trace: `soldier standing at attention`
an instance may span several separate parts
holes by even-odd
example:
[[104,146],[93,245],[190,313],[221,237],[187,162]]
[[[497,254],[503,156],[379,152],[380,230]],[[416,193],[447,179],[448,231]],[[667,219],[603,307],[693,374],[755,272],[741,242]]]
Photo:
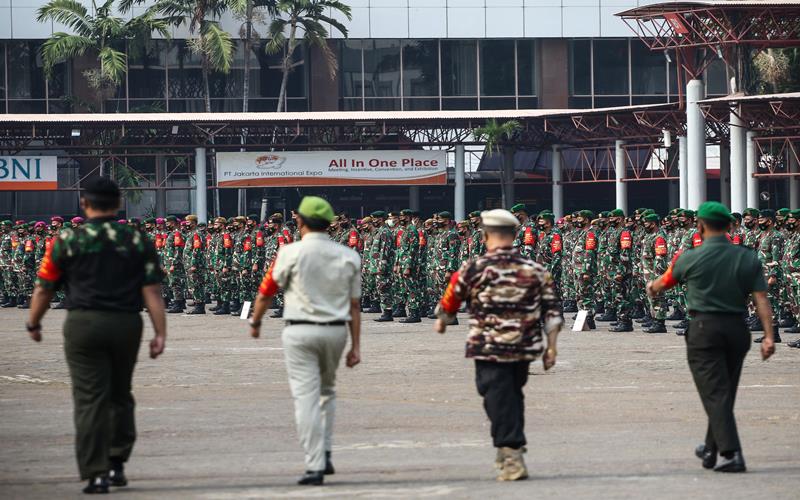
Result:
[[[762,360],[767,360],[774,352],[772,315],[761,263],[755,253],[729,242],[726,233],[733,219],[726,207],[717,202],[706,202],[699,206],[697,227],[703,241],[702,245],[685,251],[676,257],[665,273],[647,284],[648,295],[654,296],[680,283],[687,283],[687,301],[691,319],[686,338],[688,363],[709,421],[705,441],[695,451],[704,468],[722,472],[745,472],[746,468],[733,411],[743,363],[750,346],[750,336],[745,320],[748,298],[753,295],[758,314],[764,324],[765,334],[761,347]],[[722,462],[717,464],[718,454],[722,456]]]
[[115,222],[120,200],[120,190],[110,178],[100,177],[87,182],[81,198],[81,207],[89,218],[80,227],[62,231],[48,249],[41,266],[26,329],[34,341],[41,342],[41,321],[56,290],[66,284],[68,313],[64,326],[64,349],[72,383],[77,459],[81,478],[89,481],[83,493],[107,493],[110,486],[125,486],[127,482],[123,468],[131,453],[136,437],[131,381],[142,336],[141,308],[146,305],[155,333],[149,349],[151,358],[157,358],[165,348],[166,322],[160,288],[162,273],[153,243],[136,228]]
[[[773,313],[772,319],[775,341],[780,343],[781,339],[778,330],[778,313],[780,309],[780,294],[782,282],[779,264],[783,253],[784,239],[780,231],[775,228],[775,214],[773,210],[765,209],[760,212],[758,222],[760,233],[757,250],[758,256],[763,266],[767,285],[767,293]],[[759,337],[753,341],[759,344],[764,337]],[[763,328],[766,332],[766,326],[762,323],[759,329]]]
[[192,214],[186,216],[187,226],[187,235],[182,257],[188,284],[188,291],[191,295],[194,303],[193,308],[186,314],[205,314],[205,239],[198,227],[198,217]]
[[[552,278],[544,267],[523,256],[513,245],[519,222],[509,211],[498,209],[482,213],[483,232],[487,250],[485,255],[462,265],[454,274],[437,308],[436,332],[443,333],[456,314],[462,301],[466,301],[471,318],[465,356],[475,359],[477,389],[484,402],[484,407],[491,422],[491,433],[497,452],[498,481],[524,480],[528,475],[522,455],[527,442],[524,432],[524,399],[523,388],[527,381],[530,363],[543,354],[544,369],[550,369],[556,362],[556,339],[563,322],[560,305],[554,291]],[[542,325],[547,336],[546,350],[542,336]]]
[[388,322],[393,321],[392,274],[395,257],[395,244],[393,231],[385,222],[387,215],[385,211],[376,211],[371,214],[376,229],[373,238],[370,250],[371,267],[369,271],[374,277],[379,305],[382,311],[382,315],[373,321],[380,322]]
[[[658,215],[654,213],[648,213],[642,217],[644,233],[642,244],[641,260],[644,280],[648,282],[665,272],[668,264],[667,257],[668,252],[666,238],[659,225],[660,220]],[[649,306],[652,322],[642,330],[646,333],[667,333],[665,324],[667,305],[666,299],[662,296],[649,297]]]
[[525,204],[520,203],[513,206],[510,211],[518,219],[520,226],[513,245],[519,249],[523,256],[530,259],[534,259],[537,240],[537,233],[536,228],[530,219],[527,208]]

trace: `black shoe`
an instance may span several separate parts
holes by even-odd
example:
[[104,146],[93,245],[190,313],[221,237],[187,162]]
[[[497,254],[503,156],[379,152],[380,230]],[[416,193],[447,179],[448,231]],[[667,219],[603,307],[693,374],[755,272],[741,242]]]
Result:
[[401,307],[396,307],[392,312],[393,317],[398,318],[403,318],[407,317],[406,313],[405,308]]
[[800,325],[796,324],[796,325],[792,327],[785,330],[785,333],[791,333],[793,334],[800,333]]
[[89,480],[88,485],[82,490],[84,494],[107,494],[109,491],[109,483],[107,478],[100,476],[93,478]]
[[210,306],[208,309],[211,313],[215,312],[222,307],[222,301],[220,301],[218,300],[216,305]]
[[606,312],[606,308],[604,303],[596,303],[594,309],[596,314],[605,314]]
[[573,313],[578,311],[577,305],[575,301],[565,301],[563,307],[563,312],[568,313]]
[[166,312],[172,314],[183,313],[186,306],[185,305],[185,301],[183,300],[177,300],[179,301],[174,301],[173,304]]
[[741,451],[737,451],[729,458],[723,458],[721,462],[714,469],[715,472],[722,472],[735,473],[746,472],[746,466]]
[[675,331],[675,334],[678,336],[685,336],[686,334],[686,330],[684,329],[679,329]]
[[685,330],[687,329],[689,325],[689,320],[685,319],[674,325],[673,324],[673,328],[675,328]]
[[393,321],[393,317],[392,310],[390,309],[385,309],[382,314],[379,318],[374,319],[374,321],[379,322],[391,322]]
[[122,461],[111,459],[112,467],[109,472],[108,479],[109,484],[114,487],[124,487],[128,485],[128,481],[124,473],[124,466]]
[[[778,333],[775,333],[774,338],[774,342],[776,343],[780,343],[783,341]],[[753,340],[754,343],[762,343],[765,337],[764,335]]]
[[595,317],[595,320],[601,322],[612,322],[617,320],[617,316],[615,312],[609,309],[605,312],[605,313],[599,316]]
[[596,325],[593,317],[587,316],[586,323],[586,324],[590,330],[594,330],[596,329]]
[[187,314],[192,315],[202,315],[206,314],[205,307],[204,303],[200,302],[199,302],[195,304],[195,306],[191,310],[187,312]]
[[666,317],[666,320],[673,321],[682,320],[686,317],[685,316],[682,310],[676,308],[670,315]]
[[324,475],[333,475],[335,474],[335,470],[331,459],[331,454],[330,450],[325,452],[326,458],[326,467],[324,471]]
[[650,326],[644,329],[645,333],[655,334],[656,333],[666,333],[667,331],[664,320],[654,320]]
[[19,305],[17,307],[20,309],[29,309],[30,307],[30,298],[26,297],[24,300],[20,301]]
[[0,306],[0,307],[5,308],[12,308],[17,306],[17,298],[15,297],[10,297],[8,301]]
[[648,323],[652,321],[652,317],[648,314],[638,318],[635,318],[635,322],[641,324],[643,324]]
[[283,309],[282,307],[278,309],[274,312],[274,313],[270,315],[270,318],[278,319],[283,317]]
[[792,327],[796,325],[796,322],[794,318],[790,316],[786,316],[788,317],[782,317],[782,318],[779,322],[778,326],[782,328],[788,328]]
[[369,313],[381,313],[382,311],[379,304],[373,303],[370,307],[366,312]]
[[800,339],[799,339],[792,342],[788,342],[787,345],[789,347],[796,348],[800,348]]
[[703,468],[708,469],[712,469],[715,467],[717,460],[717,454],[716,450],[710,449],[705,446],[705,444],[699,444],[695,450],[695,454],[698,458],[702,460],[702,464]]
[[645,318],[646,314],[646,313],[642,305],[637,305],[634,310],[634,311],[631,316],[633,320]]
[[399,323],[409,324],[410,323],[420,323],[421,319],[417,311],[412,309],[407,317],[399,321]]
[[620,320],[616,325],[609,329],[610,332],[630,332],[634,331],[633,325],[631,320]]
[[229,306],[229,314],[233,316],[240,316],[242,308],[243,307],[241,303],[237,301],[231,301],[231,302]]
[[304,485],[319,486],[323,485],[324,479],[324,471],[306,471],[304,475],[298,480],[297,485]]
[[230,308],[228,303],[226,302],[221,302],[213,313],[215,315],[226,315],[230,314]]
[[62,302],[60,301],[51,306],[51,309],[55,310],[66,309],[66,305]]

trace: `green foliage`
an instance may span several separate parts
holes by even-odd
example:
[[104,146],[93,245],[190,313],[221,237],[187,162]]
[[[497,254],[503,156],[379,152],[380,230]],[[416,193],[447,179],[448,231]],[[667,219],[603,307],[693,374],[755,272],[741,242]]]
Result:
[[500,143],[512,140],[521,127],[520,123],[516,120],[510,120],[503,123],[498,123],[495,119],[491,119],[483,126],[473,130],[473,134],[476,139],[485,143],[489,157],[495,152],[500,152]]

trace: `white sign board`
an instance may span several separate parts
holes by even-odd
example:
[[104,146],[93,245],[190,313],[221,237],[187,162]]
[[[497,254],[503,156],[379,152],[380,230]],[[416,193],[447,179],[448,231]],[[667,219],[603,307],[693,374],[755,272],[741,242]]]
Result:
[[222,188],[289,186],[293,187],[326,186],[405,185],[428,185],[447,184],[447,165],[446,150],[381,150],[367,151],[352,151],[265,152],[220,152],[216,156],[217,185]]
[[53,156],[0,156],[0,191],[45,190],[57,190],[57,157]]

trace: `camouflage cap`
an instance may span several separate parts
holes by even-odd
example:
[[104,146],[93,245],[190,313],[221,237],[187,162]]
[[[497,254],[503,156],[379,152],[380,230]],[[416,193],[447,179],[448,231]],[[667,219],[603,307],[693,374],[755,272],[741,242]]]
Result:
[[227,219],[224,217],[217,217],[214,219],[214,223],[226,224],[227,223]]
[[241,223],[245,223],[247,219],[245,218],[247,217],[243,216],[239,215],[234,218],[235,221]]
[[369,224],[373,222],[373,218],[371,216],[367,216],[360,220],[361,225],[362,224]]

